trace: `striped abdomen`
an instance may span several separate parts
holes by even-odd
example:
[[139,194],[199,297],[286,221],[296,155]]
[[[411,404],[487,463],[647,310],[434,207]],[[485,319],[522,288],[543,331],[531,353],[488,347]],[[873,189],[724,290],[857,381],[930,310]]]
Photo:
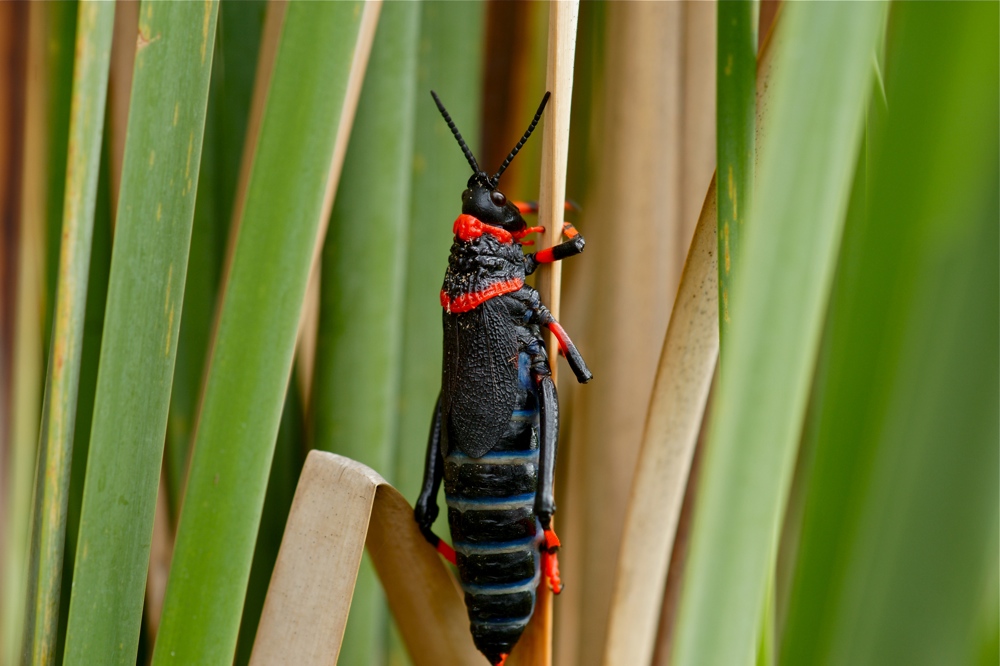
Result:
[[478,649],[496,664],[500,654],[510,653],[532,615],[540,573],[540,543],[542,532],[534,513],[534,506],[538,471],[537,414],[533,392],[527,390],[524,408],[514,411],[506,433],[492,450],[481,458],[470,458],[453,447],[444,457],[444,479],[450,526],[474,641]]

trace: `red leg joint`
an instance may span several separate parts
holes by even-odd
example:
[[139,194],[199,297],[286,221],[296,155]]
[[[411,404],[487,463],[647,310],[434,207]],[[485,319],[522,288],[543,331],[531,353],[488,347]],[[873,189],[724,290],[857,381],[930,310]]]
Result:
[[547,325],[547,326],[554,335],[557,341],[563,356],[567,356],[570,342],[568,335],[559,323],[553,321]]
[[553,253],[553,249],[551,248],[546,248],[535,253],[535,258],[536,262],[544,264],[554,262],[555,258]]
[[560,594],[563,588],[560,576],[559,569],[557,552],[561,544],[559,539],[555,532],[549,528],[544,531],[545,542],[541,550],[541,555],[542,559],[541,564],[544,575],[548,580],[551,591],[555,594]]
[[501,653],[500,656],[500,660],[501,661],[497,662],[496,666],[504,666],[505,663],[509,654],[507,653]]

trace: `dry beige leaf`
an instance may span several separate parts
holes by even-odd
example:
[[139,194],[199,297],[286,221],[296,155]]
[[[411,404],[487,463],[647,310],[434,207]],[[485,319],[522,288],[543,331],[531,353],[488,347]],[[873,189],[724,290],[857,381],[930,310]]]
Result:
[[251,658],[253,666],[287,664],[306,666],[337,663],[363,549],[367,548],[386,591],[388,602],[415,666],[478,665],[484,660],[473,645],[463,600],[456,581],[436,551],[421,537],[408,502],[374,470],[342,456],[315,450],[309,454],[298,485],[265,602]]

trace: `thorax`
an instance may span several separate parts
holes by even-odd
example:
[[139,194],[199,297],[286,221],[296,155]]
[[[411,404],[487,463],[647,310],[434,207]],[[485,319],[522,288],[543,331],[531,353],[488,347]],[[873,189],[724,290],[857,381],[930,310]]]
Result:
[[487,233],[469,240],[464,240],[456,235],[451,250],[441,293],[441,305],[449,312],[459,313],[469,311],[487,300],[519,290],[525,284],[524,257],[520,244],[515,241],[502,242]]

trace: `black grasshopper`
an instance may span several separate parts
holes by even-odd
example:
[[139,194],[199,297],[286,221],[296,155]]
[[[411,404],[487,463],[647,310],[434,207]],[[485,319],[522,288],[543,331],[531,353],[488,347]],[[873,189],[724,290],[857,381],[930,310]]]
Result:
[[[549,526],[554,509],[553,484],[558,434],[558,400],[541,331],[542,326],[552,331],[579,382],[593,378],[579,352],[524,278],[540,265],[575,255],[584,250],[584,240],[569,223],[563,228],[568,241],[535,253],[523,254],[521,239],[542,229],[526,225],[521,213],[534,210],[530,205],[511,202],[497,189],[499,178],[536,127],[550,95],[546,93],[527,131],[492,178],[483,172],[436,94],[431,95],[474,171],[461,198],[463,211],[454,224],[455,237],[440,297],[443,309],[444,351],[441,392],[432,418],[422,490],[415,507],[415,519],[428,541],[458,566],[475,644],[493,665],[502,664],[520,637],[534,610],[536,589],[544,573],[556,594],[561,588],[555,554],[559,540]],[[454,551],[430,530],[438,511],[436,497],[443,478]]]

